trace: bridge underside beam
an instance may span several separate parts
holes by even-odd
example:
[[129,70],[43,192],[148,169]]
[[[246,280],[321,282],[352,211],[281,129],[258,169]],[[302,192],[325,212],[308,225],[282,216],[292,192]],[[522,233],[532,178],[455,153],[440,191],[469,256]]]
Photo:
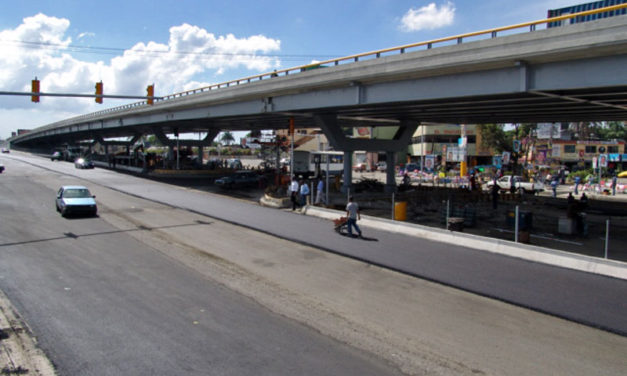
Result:
[[414,121],[401,120],[399,124],[399,128],[393,138],[389,140],[383,139],[358,139],[346,137],[336,115],[325,114],[323,115],[315,115],[314,120],[318,127],[321,128],[327,138],[334,149],[344,151],[344,183],[342,189],[345,193],[351,189],[352,181],[352,155],[354,151],[369,151],[374,152],[385,151],[388,158],[385,189],[388,193],[396,190],[396,184],[394,176],[394,169],[395,163],[394,158],[395,152],[406,150],[419,123]]
[[163,145],[171,147],[177,146],[188,147],[202,147],[211,145],[216,136],[219,134],[220,130],[212,128],[206,130],[207,134],[202,140],[180,139],[171,139],[165,134],[161,128],[155,128],[154,133],[157,138]]
[[106,141],[103,137],[99,135],[95,135],[94,137],[94,141],[104,146],[124,146],[129,147],[133,146],[142,135],[140,134],[136,134],[130,139],[132,140],[124,141],[118,140]]

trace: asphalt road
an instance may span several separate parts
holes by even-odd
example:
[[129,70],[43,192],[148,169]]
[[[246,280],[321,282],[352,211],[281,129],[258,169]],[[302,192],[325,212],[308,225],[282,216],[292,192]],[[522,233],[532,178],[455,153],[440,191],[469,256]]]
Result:
[[627,281],[527,261],[467,248],[382,231],[372,228],[364,228],[364,234],[372,241],[364,241],[340,236],[331,231],[331,225],[329,221],[263,207],[246,202],[178,187],[173,195],[172,186],[152,182],[148,184],[144,179],[100,169],[92,170],[75,170],[72,164],[52,162],[38,157],[18,157],[42,167],[56,169],[123,192],[196,212],[274,235],[283,238],[299,242],[457,288],[623,335],[627,335]]
[[[57,188],[35,182],[33,176],[51,175],[58,184],[81,183],[75,178],[58,174],[10,159],[2,159],[8,170],[0,176],[0,286],[37,335],[40,345],[53,361],[60,375],[327,375],[396,375],[399,371],[373,356],[332,340],[296,322],[272,313],[253,301],[232,291],[156,251],[100,218],[63,219],[54,210],[53,196]],[[101,170],[79,171],[88,179],[151,195],[171,197],[173,190],[183,194],[187,191],[133,179],[126,183],[128,177]],[[70,163],[52,163],[52,168],[77,174]]]

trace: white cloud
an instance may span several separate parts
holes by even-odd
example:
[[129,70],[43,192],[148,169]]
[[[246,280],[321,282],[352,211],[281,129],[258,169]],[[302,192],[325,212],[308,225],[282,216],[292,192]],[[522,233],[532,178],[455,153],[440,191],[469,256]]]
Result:
[[91,32],[82,32],[84,33],[80,33],[77,37],[78,40],[88,37],[94,37],[95,35],[95,33]]
[[[104,94],[133,95],[145,95],[145,86],[155,83],[156,95],[164,95],[208,85],[211,77],[232,70],[248,70],[259,73],[280,67],[280,60],[276,57],[263,55],[280,50],[280,41],[260,35],[237,37],[232,34],[217,36],[200,27],[187,24],[171,27],[169,40],[165,44],[152,41],[140,42],[109,61],[84,61],[73,56],[69,48],[72,42],[67,34],[70,24],[69,20],[39,14],[24,19],[16,29],[0,30],[0,46],[3,52],[0,56],[0,91],[30,92],[30,81],[37,76],[42,92],[59,93],[78,93],[93,94],[95,82],[104,81]],[[94,104],[93,99],[77,98],[41,97],[40,104],[31,103],[29,97],[5,97],[0,97],[0,111],[12,111],[10,118],[0,120],[0,138],[8,137],[10,132],[27,124],[32,128],[31,119],[47,118],[32,114],[38,112],[49,114],[54,112],[78,115],[134,101],[130,100],[117,101],[105,98],[105,105]],[[29,119],[20,123],[18,113],[31,114]],[[78,39],[94,35],[85,31],[79,35]]]
[[438,7],[435,3],[431,3],[418,9],[409,9],[406,14],[402,17],[400,26],[401,30],[409,32],[427,29],[431,30],[450,25],[453,23],[455,12],[454,4],[448,2]]

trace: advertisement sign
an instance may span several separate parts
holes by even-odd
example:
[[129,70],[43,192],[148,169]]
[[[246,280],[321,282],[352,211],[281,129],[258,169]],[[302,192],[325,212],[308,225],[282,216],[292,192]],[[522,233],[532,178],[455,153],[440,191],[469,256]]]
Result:
[[550,123],[539,123],[537,126],[537,139],[545,139],[560,138],[560,128],[558,125]]
[[510,152],[503,152],[502,155],[502,163],[505,164],[505,165],[510,163],[510,159],[511,155]]
[[502,169],[502,165],[503,159],[502,161],[502,156],[493,156],[492,163],[495,166],[500,169],[501,167]]
[[429,171],[433,171],[433,170],[435,167],[435,156],[433,155],[428,155],[426,156],[425,157],[425,168]]
[[447,148],[446,157],[446,161],[449,162],[460,162],[464,160],[465,156],[465,149],[457,147],[449,147]]
[[520,152],[521,141],[517,140],[514,140],[513,143],[513,151],[517,153]]
[[602,154],[600,155],[599,156],[599,161],[600,167],[605,168],[607,167],[608,163],[608,158],[607,154]]
[[545,149],[544,151],[540,151],[536,153],[536,159],[538,163],[542,163],[541,164],[546,162],[547,152]]

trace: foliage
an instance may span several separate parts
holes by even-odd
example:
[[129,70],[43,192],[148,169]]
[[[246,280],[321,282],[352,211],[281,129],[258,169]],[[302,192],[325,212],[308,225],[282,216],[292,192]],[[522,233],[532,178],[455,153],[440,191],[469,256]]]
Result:
[[585,183],[585,180],[587,176],[591,175],[595,176],[595,172],[594,169],[590,168],[588,169],[584,169],[574,172],[570,172],[568,176],[569,180],[574,182],[575,177],[579,176],[581,180],[581,183]]
[[235,141],[235,139],[231,132],[227,131],[224,131],[220,139],[220,141],[227,145],[229,145]]
[[218,147],[213,146],[206,149],[209,155],[215,156],[219,155],[224,156],[249,156],[254,154],[254,150],[246,148],[242,148],[238,146],[234,146]]
[[509,140],[504,130],[504,124],[478,124],[478,131],[481,135],[482,145],[492,150],[496,153],[499,154],[505,151],[511,151],[511,143],[507,141]]
[[602,140],[620,140],[627,141],[627,130],[623,122],[609,122],[609,123],[597,125],[594,129],[594,133]]

